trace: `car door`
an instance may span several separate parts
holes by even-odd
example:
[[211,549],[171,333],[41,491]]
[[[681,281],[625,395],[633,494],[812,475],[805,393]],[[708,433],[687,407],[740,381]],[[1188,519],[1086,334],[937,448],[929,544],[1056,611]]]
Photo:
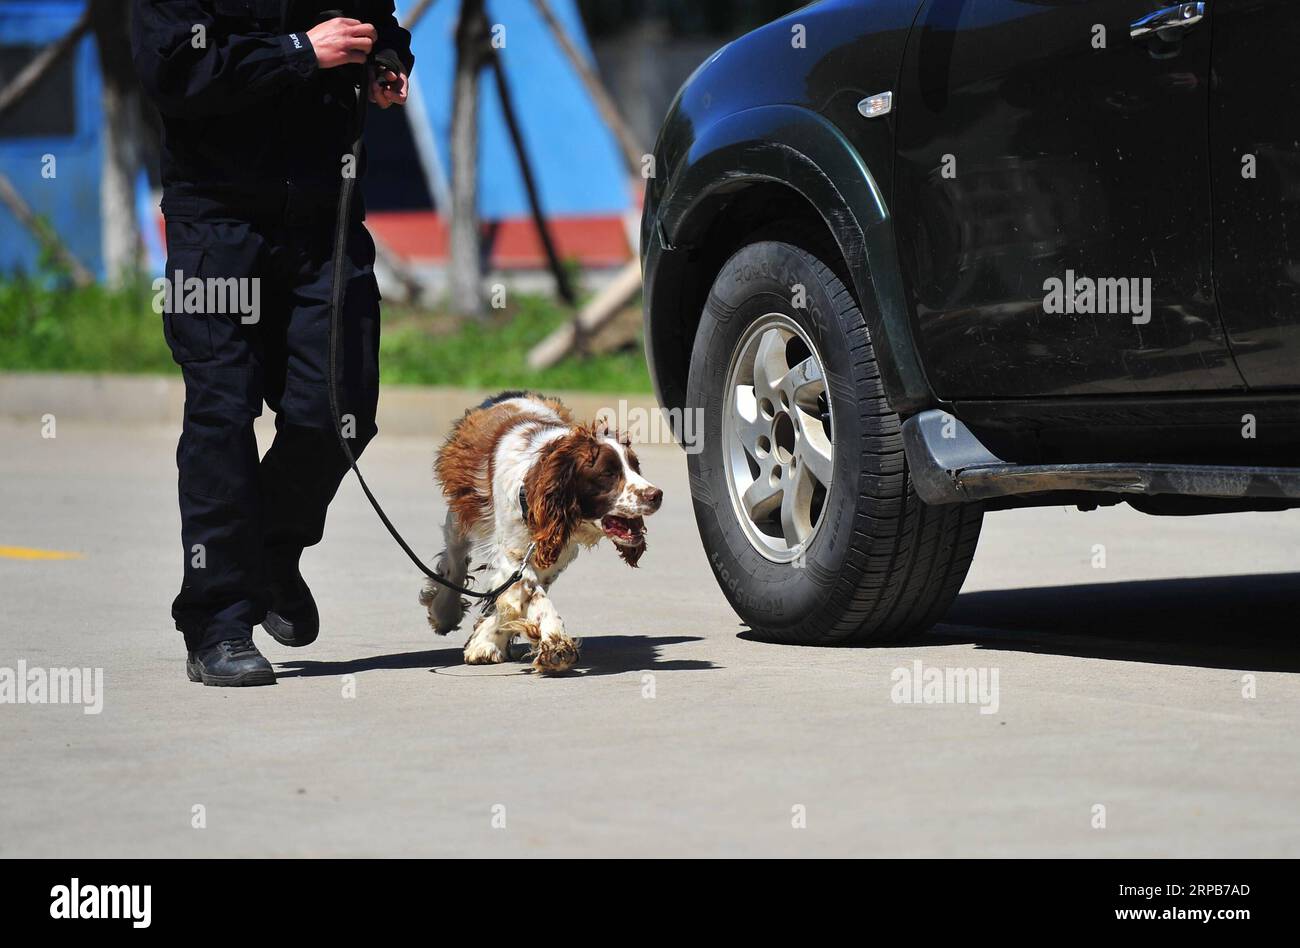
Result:
[[1300,388],[1300,12],[1293,0],[1214,0],[1215,35],[1211,100],[1211,148],[1215,214],[1214,261],[1220,311],[1235,357],[1250,388]]
[[[1230,355],[1213,294],[1208,125],[1210,26],[1204,4],[1167,5],[1158,0],[925,0],[912,31],[900,81],[895,221],[912,299],[913,325],[931,384],[943,398],[1063,396],[1240,389],[1243,384]],[[1183,18],[1183,6],[1201,12]]]

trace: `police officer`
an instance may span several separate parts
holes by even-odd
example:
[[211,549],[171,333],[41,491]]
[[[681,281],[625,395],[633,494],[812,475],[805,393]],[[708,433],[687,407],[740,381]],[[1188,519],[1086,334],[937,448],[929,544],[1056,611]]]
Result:
[[[284,646],[307,646],[319,633],[318,609],[298,569],[302,551],[322,538],[326,510],[348,468],[335,433],[328,395],[328,344],[334,224],[342,175],[364,173],[350,166],[357,88],[380,108],[405,104],[412,61],[409,33],[397,24],[392,0],[134,0],[133,53],[143,87],[163,116],[162,174],[170,288],[163,330],[186,387],[183,429],[177,452],[185,577],[171,613],[187,644],[187,676],[208,685],[274,684],[274,671],[251,641],[257,623]],[[341,422],[357,455],[374,435],[378,388],[379,297],[373,270],[375,253],[358,196],[347,238],[339,372]],[[265,402],[276,414],[275,440],[260,461],[252,423]]]

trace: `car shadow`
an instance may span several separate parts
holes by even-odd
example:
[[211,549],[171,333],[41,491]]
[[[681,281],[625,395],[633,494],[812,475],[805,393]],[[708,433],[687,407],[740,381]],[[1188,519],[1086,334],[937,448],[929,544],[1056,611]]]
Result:
[[1300,672],[1300,572],[1151,580],[962,593],[940,623],[917,642],[969,643],[982,648],[1177,665],[1264,671]]
[[[664,647],[702,640],[699,636],[610,635],[590,637],[582,640],[579,663],[563,677],[594,677],[640,671],[685,671],[717,669],[722,667],[710,661],[702,660],[664,658],[659,651]],[[320,661],[302,660],[277,663],[276,673],[279,678],[339,676],[379,670],[404,670],[424,668],[434,671],[463,665],[463,648],[455,647],[372,656],[344,661]],[[527,662],[521,658],[495,667],[505,671],[517,672]],[[512,649],[512,656],[520,656],[523,650],[517,646]]]
[[[928,632],[903,645],[934,646],[972,644],[979,648],[1115,660],[1238,670],[1300,672],[1300,572],[1172,579],[985,591],[960,594],[945,617]],[[738,636],[743,640],[763,643],[747,626]]]

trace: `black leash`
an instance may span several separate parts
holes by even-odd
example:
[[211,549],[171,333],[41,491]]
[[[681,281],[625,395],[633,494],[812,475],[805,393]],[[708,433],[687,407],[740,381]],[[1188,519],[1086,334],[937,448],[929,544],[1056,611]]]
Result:
[[[328,358],[329,365],[328,392],[334,427],[340,446],[366,497],[390,535],[421,572],[431,580],[459,594],[483,600],[486,612],[500,595],[522,578],[536,546],[535,542],[530,544],[520,565],[504,583],[490,591],[476,591],[456,584],[426,566],[397,530],[368,486],[344,433],[338,393],[338,346],[342,328],[342,312],[346,288],[343,274],[347,240],[351,219],[352,199],[360,166],[362,143],[368,99],[367,67],[362,66],[354,118],[355,136],[351,148],[353,174],[342,179],[337,212],[332,261]],[[524,519],[527,524],[527,508],[523,507]],[[388,63],[381,63],[387,68],[392,68]]]

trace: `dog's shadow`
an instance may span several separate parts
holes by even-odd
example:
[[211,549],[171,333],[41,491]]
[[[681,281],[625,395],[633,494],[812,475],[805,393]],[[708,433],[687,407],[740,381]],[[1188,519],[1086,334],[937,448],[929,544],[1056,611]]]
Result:
[[[605,635],[582,639],[579,662],[571,671],[555,677],[595,677],[643,671],[689,671],[717,669],[723,667],[707,660],[665,658],[659,654],[663,647],[702,640],[700,636]],[[513,660],[496,666],[464,666],[462,646],[373,656],[345,661],[318,661],[306,660],[277,663],[277,676],[281,678],[339,676],[371,671],[426,668],[435,673],[445,669],[472,670],[477,678],[496,673],[517,674],[529,668],[526,659]],[[519,655],[522,650],[516,645],[512,650],[512,656]]]
[[642,671],[693,671],[718,669],[722,667],[709,660],[675,659],[662,657],[659,651],[662,647],[703,640],[700,636],[603,635],[582,639],[579,663],[569,674],[575,676],[594,677]]

